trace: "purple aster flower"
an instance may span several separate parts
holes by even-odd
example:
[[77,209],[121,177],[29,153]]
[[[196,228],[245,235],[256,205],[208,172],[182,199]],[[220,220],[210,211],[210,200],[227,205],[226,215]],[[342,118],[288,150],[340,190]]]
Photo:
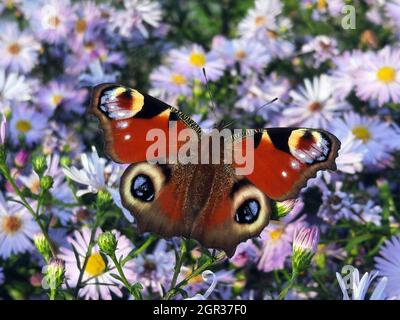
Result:
[[40,44],[28,30],[20,31],[18,25],[14,22],[8,22],[6,23],[2,23],[1,27],[3,31],[0,37],[0,54],[2,58],[0,61],[0,67],[7,68],[11,71],[26,73],[32,70],[32,68],[36,65],[38,57],[38,53],[41,48]]
[[151,73],[150,78],[153,87],[160,91],[159,94],[161,98],[165,98],[170,101],[170,100],[174,100],[179,96],[192,97],[192,91],[191,84],[186,76],[182,73],[178,72],[172,68],[169,68],[164,66],[160,66]]
[[[82,279],[85,284],[79,291],[79,296],[88,299],[99,300],[97,299],[112,300],[112,293],[118,297],[122,297],[121,282],[111,275],[117,272],[110,258],[101,254],[97,244],[93,248],[86,265]],[[77,266],[76,256],[73,250],[67,247],[61,247],[59,257],[65,261],[66,277],[69,287],[75,287],[78,281],[80,271]],[[79,231],[74,231],[73,236],[67,238],[68,243],[75,248],[78,255],[79,263],[82,266],[89,244],[91,230],[86,227]],[[115,252],[117,259],[127,256],[133,248],[132,242],[118,231],[113,230],[118,242],[117,250]],[[123,271],[128,280],[133,282],[135,276],[133,266],[133,260],[126,263],[123,267]],[[96,232],[96,239],[102,232],[100,228]]]
[[323,63],[331,59],[339,53],[336,40],[334,38],[323,35],[319,35],[314,38],[310,41],[309,41],[302,47],[301,51],[304,53],[312,53],[314,60],[314,66],[319,67]]
[[349,109],[350,105],[343,101],[338,101],[333,98],[334,89],[332,81],[332,78],[326,75],[322,75],[319,77],[314,77],[311,82],[308,78],[304,82],[304,86],[290,92],[290,96],[292,100],[291,106],[283,110],[282,125],[299,125],[309,127],[318,127],[327,128],[329,122],[341,111]]
[[374,258],[375,262],[375,266],[381,275],[387,278],[388,282],[386,288],[387,296],[392,297],[396,299],[400,298],[400,236],[393,236],[384,242],[379,251],[379,255]]
[[261,251],[261,256],[257,266],[259,270],[266,272],[278,269],[283,269],[286,258],[292,254],[292,242],[294,233],[297,227],[304,223],[305,216],[302,217],[296,220],[295,219],[302,209],[304,205],[304,202],[299,201],[290,214],[278,221],[271,221],[269,225],[264,229],[260,235],[260,239],[259,241],[262,246]]
[[33,10],[30,15],[33,19],[30,19],[32,29],[40,39],[49,43],[59,43],[66,38],[70,30],[71,22],[73,17],[73,13],[70,1],[68,0],[51,0],[45,1],[39,0],[31,10]]
[[86,90],[78,90],[69,82],[53,80],[46,86],[40,89],[38,93],[38,103],[44,113],[48,116],[52,116],[56,109],[61,109],[67,113],[73,112],[81,114],[85,111],[85,109],[82,104],[86,97]]
[[357,80],[356,74],[362,65],[365,57],[361,51],[356,50],[351,52],[347,51],[342,54],[333,58],[333,62],[335,66],[331,73],[334,90],[333,94],[338,100],[342,100],[346,98],[351,91],[355,88]]
[[400,133],[397,127],[387,122],[381,121],[379,118],[375,117],[362,116],[353,112],[344,113],[343,119],[337,118],[332,125],[333,127],[333,131],[339,133],[343,132],[352,133],[357,140],[362,142],[364,147],[368,150],[364,154],[364,163],[368,166],[374,166],[383,167],[388,165],[392,158],[391,153],[400,149]]
[[379,106],[383,106],[386,102],[392,102],[396,103],[400,102],[400,49],[394,48],[387,46],[376,53],[368,52],[364,63],[357,73],[356,93],[359,98],[365,101],[371,100],[376,100]]
[[172,69],[182,73],[188,78],[204,81],[203,68],[205,68],[209,80],[213,81],[217,80],[222,76],[225,65],[215,52],[206,53],[201,46],[194,44],[191,47],[171,50],[169,56],[169,60],[172,66]]
[[26,143],[30,146],[35,143],[39,142],[43,137],[44,130],[47,126],[48,117],[44,114],[36,111],[32,108],[25,104],[15,104],[12,109],[12,115],[10,123],[10,136],[13,144],[18,146],[19,142],[19,138],[22,137]]

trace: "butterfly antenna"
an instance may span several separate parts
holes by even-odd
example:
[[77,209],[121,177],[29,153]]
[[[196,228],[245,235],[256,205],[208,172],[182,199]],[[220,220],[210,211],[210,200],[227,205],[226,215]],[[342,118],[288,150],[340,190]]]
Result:
[[[267,106],[273,103],[279,99],[277,97],[273,99],[264,104],[258,108],[257,108],[255,112],[256,114],[261,110]],[[237,122],[237,120],[233,120],[231,121],[225,125],[222,129],[228,128],[228,127]]]
[[214,98],[211,90],[209,86],[209,82],[207,77],[205,68],[203,67],[202,69],[204,77],[206,82],[206,86],[209,96],[211,103],[211,110],[215,118],[217,118],[216,111],[216,107]]

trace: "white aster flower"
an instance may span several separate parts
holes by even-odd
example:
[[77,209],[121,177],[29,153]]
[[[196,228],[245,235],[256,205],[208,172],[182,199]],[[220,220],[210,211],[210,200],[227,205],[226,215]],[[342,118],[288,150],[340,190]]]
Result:
[[400,102],[400,49],[385,47],[376,53],[368,52],[363,64],[359,71],[357,73],[356,93],[359,98],[365,101],[372,99],[377,101],[379,106],[383,106],[384,103],[391,102],[396,103]]
[[39,228],[26,208],[16,203],[8,204],[0,192],[0,258],[6,259],[12,255],[25,252],[34,249],[32,239],[35,234],[39,232]]
[[331,120],[337,115],[338,111],[348,110],[349,106],[346,102],[336,101],[333,96],[334,89],[331,78],[326,75],[322,75],[319,77],[314,77],[311,82],[308,78],[304,82],[304,86],[302,86],[296,90],[293,90],[289,93],[292,100],[291,106],[283,110],[283,121],[285,125],[297,125],[313,127],[319,127],[326,128]]
[[20,31],[18,25],[14,22],[8,22],[1,25],[2,32],[0,36],[0,56],[2,57],[0,60],[0,67],[7,68],[12,71],[26,73],[32,70],[36,63],[38,58],[38,53],[41,48],[40,44],[27,30],[23,31]]
[[[374,279],[378,276],[378,272],[373,272],[369,274],[367,271],[360,280],[360,274],[357,268],[354,268],[351,273],[350,286],[346,285],[344,278],[337,272],[336,275],[339,284],[343,294],[343,300],[365,300],[366,295],[369,288]],[[384,292],[388,279],[384,276],[378,283],[375,288],[371,295],[369,300],[385,300],[385,294]],[[347,290],[352,289],[352,295],[350,299],[349,295]]]

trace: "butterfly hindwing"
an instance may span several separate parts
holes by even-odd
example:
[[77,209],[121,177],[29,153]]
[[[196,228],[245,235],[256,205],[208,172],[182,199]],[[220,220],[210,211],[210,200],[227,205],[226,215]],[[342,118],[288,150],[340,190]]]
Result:
[[259,188],[270,198],[274,200],[281,201],[296,197],[302,187],[306,185],[308,179],[315,176],[317,171],[327,169],[336,170],[335,158],[337,157],[340,146],[340,141],[333,135],[323,130],[318,129],[298,128],[268,128],[270,129],[255,130],[253,135],[243,138],[243,141],[236,140],[239,148],[245,148],[248,139],[254,139],[254,170],[246,177],[251,181]]

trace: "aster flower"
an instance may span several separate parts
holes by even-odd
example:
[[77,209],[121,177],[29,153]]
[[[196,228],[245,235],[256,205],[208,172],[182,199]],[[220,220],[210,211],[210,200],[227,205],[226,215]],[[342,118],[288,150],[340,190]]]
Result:
[[36,41],[32,35],[26,30],[21,32],[15,22],[9,22],[1,24],[2,33],[0,36],[0,54],[2,58],[0,61],[0,67],[7,68],[12,71],[17,72],[27,73],[35,66],[38,57],[38,53],[41,48],[40,43]]
[[400,1],[398,0],[388,0],[390,1],[385,1],[384,4],[385,13],[392,21],[397,27],[400,27]]
[[160,91],[159,96],[168,100],[172,100],[177,98],[179,96],[192,97],[192,90],[189,79],[182,73],[172,69],[165,66],[161,66],[151,72],[150,78],[153,87]]
[[102,28],[106,26],[106,20],[102,14],[101,8],[93,1],[86,1],[84,2],[79,2],[74,4],[73,8],[74,14],[70,21],[71,25],[71,29],[74,36],[82,39],[82,40],[93,40],[98,34]]
[[252,262],[255,263],[260,255],[260,251],[259,249],[255,244],[252,239],[250,239],[245,242],[240,243],[237,247],[235,253],[232,258],[228,259],[235,267],[240,268],[246,266],[247,264]]
[[89,64],[89,73],[85,73],[80,76],[79,75],[79,80],[83,86],[94,86],[98,84],[105,83],[111,83],[115,82],[119,74],[119,72],[106,73],[104,70],[102,65],[99,59],[96,60]]
[[37,97],[39,106],[40,106],[44,114],[50,117],[57,109],[63,108],[67,112],[75,112],[79,114],[83,113],[85,109],[83,108],[82,103],[85,99],[86,93],[84,90],[78,90],[71,85],[73,84],[68,82],[62,81],[51,81],[48,85],[40,89]]
[[48,125],[44,133],[42,144],[43,152],[45,155],[50,154],[56,152],[63,153],[68,152],[71,159],[75,158],[83,152],[84,152],[84,145],[82,142],[81,134],[80,136],[73,127],[71,128],[59,122],[51,121]]
[[5,70],[0,68],[0,110],[3,111],[6,109],[10,109],[10,101],[26,101],[31,99],[31,89],[29,85],[25,80],[25,76],[21,76],[16,73],[6,73]]
[[[88,193],[96,193],[101,190],[107,190],[112,197],[115,203],[123,212],[126,218],[131,222],[133,222],[133,218],[129,211],[122,206],[119,190],[114,186],[119,183],[119,179],[122,172],[120,171],[121,167],[112,166],[107,168],[106,165],[106,161],[104,158],[100,158],[95,147],[93,146],[91,155],[83,154],[81,156],[81,163],[83,167],[82,169],[77,169],[76,167],[66,168],[62,169],[65,175],[75,182],[87,186],[87,188],[78,190],[76,194],[79,197]],[[109,175],[106,181],[105,175]]]
[[341,148],[340,148],[338,157],[335,161],[337,166],[337,170],[349,174],[354,174],[363,170],[363,159],[365,154],[367,150],[363,145],[361,141],[357,140],[354,135],[349,133],[344,139],[340,139],[341,143]]
[[[351,299],[350,298],[347,291],[347,287],[344,280],[340,274],[336,271],[336,276],[341,289],[343,294],[343,300],[359,300],[365,300],[366,294],[374,279],[378,276],[378,272],[365,273],[360,280],[360,274],[358,269],[354,268],[351,274],[350,287],[352,291],[352,295]],[[385,294],[384,292],[388,279],[384,276],[378,283],[375,288],[371,295],[369,300],[381,300],[385,299]]]
[[[112,263],[111,259],[100,254],[100,250],[97,244],[93,247],[85,268],[82,280],[85,284],[79,291],[79,296],[88,299],[99,300],[97,299],[111,300],[113,294],[119,297],[123,295],[120,281],[113,277],[112,274],[117,272]],[[76,257],[72,249],[65,247],[61,247],[59,257],[65,261],[66,277],[66,281],[70,287],[76,287],[80,272],[77,265]],[[79,258],[79,263],[82,267],[89,244],[91,230],[85,227],[80,231],[74,231],[73,235],[67,238],[68,243],[75,248]],[[117,250],[115,252],[117,259],[127,256],[133,248],[132,243],[123,235],[119,231],[113,230],[118,242]],[[133,281],[134,276],[133,267],[133,260],[126,263],[122,268],[125,275],[129,281]],[[97,229],[95,238],[97,239],[102,230]]]
[[375,117],[362,116],[353,112],[344,113],[343,119],[337,118],[332,126],[334,127],[333,132],[351,132],[357,140],[361,141],[367,150],[364,154],[364,164],[369,165],[383,167],[390,161],[392,152],[400,149],[400,134],[396,127]]
[[292,251],[292,246],[293,236],[296,229],[298,227],[303,223],[305,216],[302,217],[296,220],[295,219],[302,209],[304,204],[300,200],[290,214],[285,217],[280,221],[271,221],[269,225],[264,229],[260,235],[260,239],[259,241],[262,246],[260,254],[261,256],[257,266],[259,270],[266,272],[278,269],[283,269],[287,257],[291,255]]
[[329,122],[336,116],[338,111],[342,111],[349,108],[349,105],[345,102],[336,101],[333,97],[333,92],[334,88],[332,84],[332,79],[326,75],[322,75],[319,77],[313,77],[312,83],[308,78],[304,82],[304,86],[292,91],[289,93],[292,100],[291,106],[283,110],[283,119],[284,125],[299,125],[313,127],[319,127],[326,128]]
[[261,72],[263,69],[270,61],[270,56],[267,51],[266,47],[257,41],[251,41],[243,38],[235,39],[231,41],[221,36],[213,38],[213,49],[228,66],[232,66],[235,62],[239,63],[241,74],[249,74],[253,71],[257,72]]
[[[281,115],[281,110],[287,100],[287,92],[289,88],[289,82],[287,78],[279,77],[276,73],[272,73],[271,75],[261,81],[256,77],[249,77],[244,80],[242,84],[238,86],[237,91],[240,98],[236,101],[235,106],[243,109],[248,112],[256,112],[264,117],[271,125],[275,125],[277,120]],[[265,108],[259,109],[262,105],[277,98],[279,99]]]
[[395,297],[399,298],[400,296],[400,237],[396,236],[392,236],[389,240],[386,240],[379,250],[379,255],[374,258],[376,268],[382,276],[386,277],[388,281],[385,291],[389,297]]
[[207,77],[212,81],[218,80],[222,76],[225,66],[222,60],[217,55],[215,52],[206,53],[202,47],[196,44],[192,45],[192,46],[185,48],[171,50],[169,57],[172,67],[172,69],[176,70],[189,78],[204,81],[203,68],[205,68],[207,73]]
[[49,43],[59,43],[66,38],[69,32],[73,15],[71,4],[69,0],[46,0],[48,1],[39,0],[30,7],[32,20],[30,18],[32,29],[40,39]]
[[359,98],[365,101],[372,99],[377,101],[379,106],[383,106],[384,103],[391,102],[398,103],[400,100],[400,49],[395,49],[388,46],[375,53],[369,52],[361,68],[357,73],[357,80],[356,93]]
[[6,259],[13,254],[17,254],[29,251],[34,249],[32,239],[35,234],[39,232],[39,228],[29,212],[24,207],[19,204],[14,203],[10,204],[5,201],[4,197],[0,192],[0,258]]
[[331,59],[339,53],[339,51],[337,47],[337,43],[335,39],[324,35],[319,35],[314,38],[310,41],[305,44],[300,50],[304,53],[312,53],[315,61],[315,67],[319,67],[321,63],[322,63]]
[[25,142],[30,146],[40,141],[43,136],[44,131],[47,125],[48,120],[47,116],[41,113],[36,111],[32,108],[25,104],[17,104],[13,106],[12,113],[12,117],[10,123],[10,134],[13,144],[16,145],[19,143],[19,137],[23,137]]
[[265,33],[266,33],[270,30],[276,30],[277,28],[276,17],[281,13],[282,9],[282,3],[278,0],[256,0],[255,3],[255,7],[249,10],[246,17],[239,24],[238,29],[240,34],[246,38],[250,38],[254,37],[256,38],[261,36],[263,38]]
[[152,253],[144,255],[139,255],[134,261],[135,281],[140,282],[146,290],[150,290],[154,292],[162,293],[161,286],[165,288],[169,285],[172,278],[175,262],[175,256],[173,250],[168,250],[166,240],[159,240]]
[[356,84],[358,80],[357,73],[363,63],[365,57],[363,52],[356,50],[350,52],[346,51],[340,55],[333,57],[332,61],[336,67],[331,71],[332,82],[334,87],[333,94],[338,100],[342,100],[347,97],[350,92],[354,89]]
[[125,7],[131,16],[131,21],[133,22],[133,26],[141,32],[144,37],[148,37],[148,32],[145,26],[146,23],[154,28],[158,26],[160,22],[162,17],[162,13],[160,5],[158,2],[147,0],[124,0]]
[[341,181],[333,183],[334,191],[332,191],[324,184],[319,184],[320,189],[322,192],[322,204],[320,207],[317,215],[325,221],[331,224],[334,224],[341,219],[354,219],[354,196],[343,191],[342,192],[343,182]]
[[382,209],[379,205],[376,205],[373,201],[369,199],[365,204],[354,204],[353,207],[356,217],[353,219],[362,223],[371,223],[376,225],[377,226],[381,226],[382,215],[381,214],[383,210]]

